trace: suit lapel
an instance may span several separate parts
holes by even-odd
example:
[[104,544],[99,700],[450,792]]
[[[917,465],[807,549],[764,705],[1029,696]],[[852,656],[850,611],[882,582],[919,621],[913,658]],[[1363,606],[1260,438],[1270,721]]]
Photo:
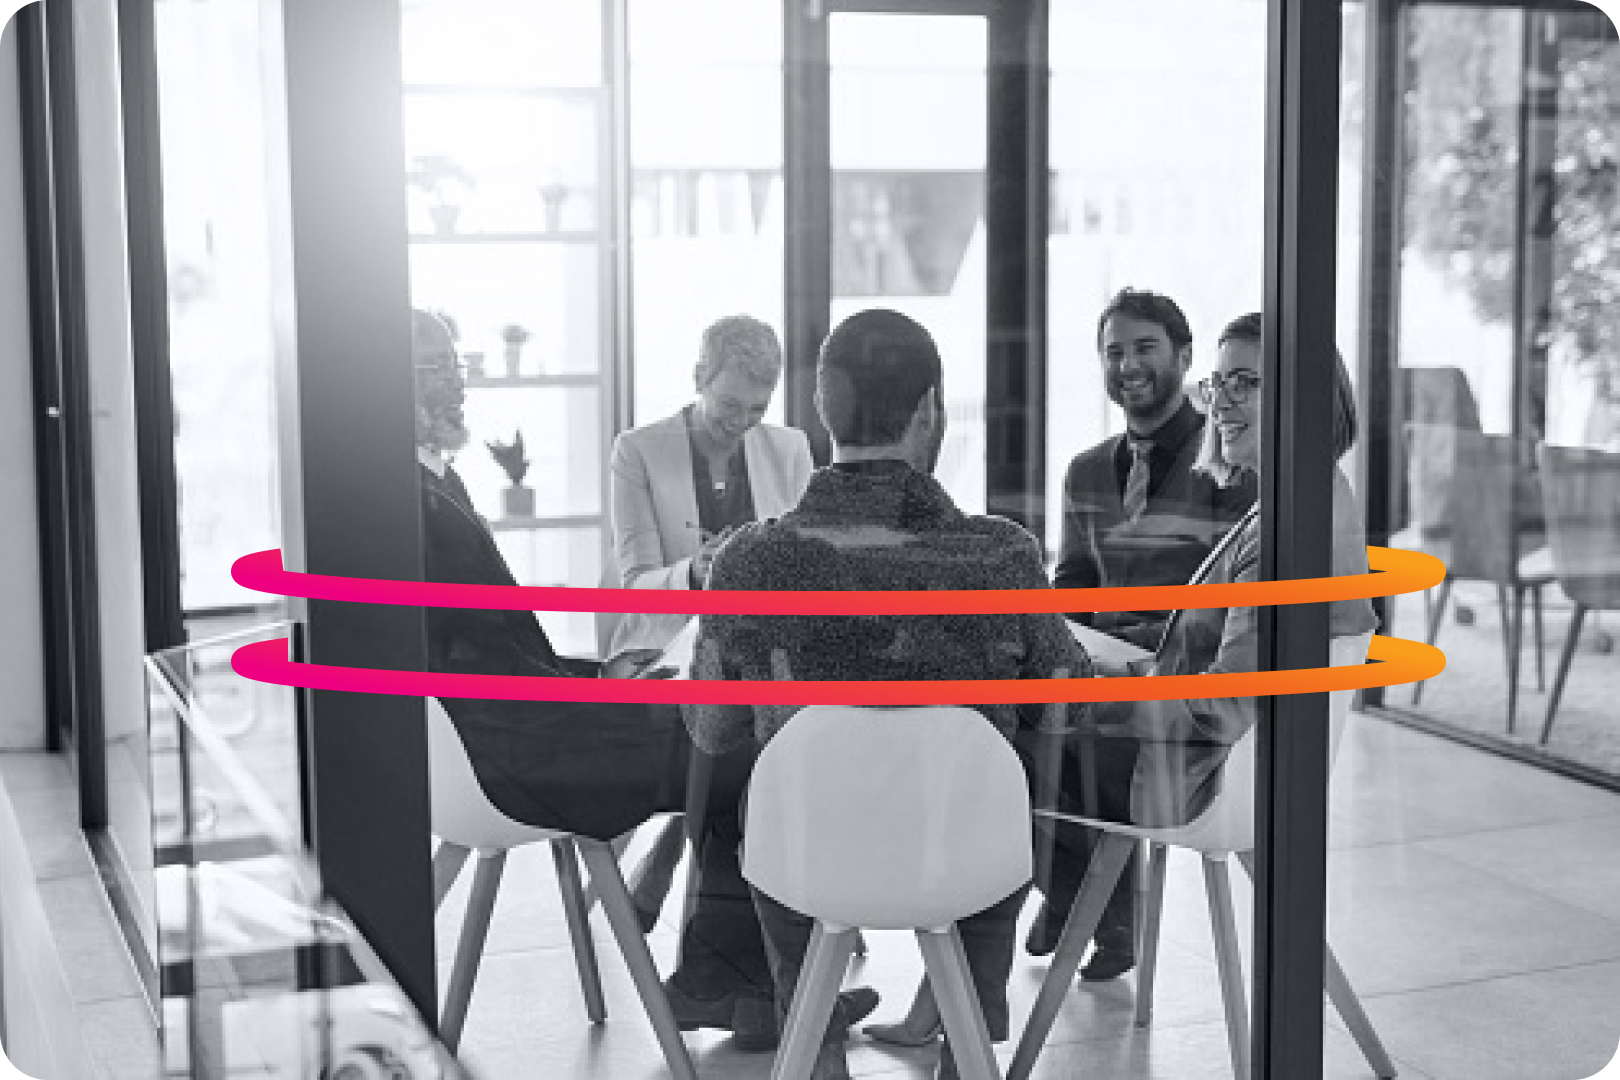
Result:
[[[694,551],[699,541],[700,519],[694,486],[694,467],[690,438],[682,410],[660,425],[652,459],[649,463],[649,471],[654,474],[652,489],[668,502],[669,516],[660,515],[660,520],[674,523],[686,529]],[[676,559],[691,552],[672,552]]]

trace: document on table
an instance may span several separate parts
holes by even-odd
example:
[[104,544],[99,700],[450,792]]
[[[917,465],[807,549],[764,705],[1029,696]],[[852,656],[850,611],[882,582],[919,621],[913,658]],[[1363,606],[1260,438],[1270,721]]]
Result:
[[1152,652],[1113,636],[1066,619],[1069,630],[1076,641],[1094,661],[1115,665],[1122,665],[1134,661],[1150,660],[1155,656]]

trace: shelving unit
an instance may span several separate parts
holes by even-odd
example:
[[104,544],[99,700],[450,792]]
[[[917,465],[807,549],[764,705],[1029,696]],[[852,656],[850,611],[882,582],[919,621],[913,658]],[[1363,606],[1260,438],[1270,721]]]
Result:
[[[406,10],[405,120],[407,150],[413,169],[437,158],[443,180],[437,185],[419,178],[410,194],[412,290],[415,304],[454,320],[462,354],[483,353],[481,369],[468,375],[466,412],[473,439],[454,463],[522,584],[595,586],[601,577],[607,497],[607,460],[616,426],[618,390],[613,358],[622,353],[619,317],[623,218],[617,207],[627,187],[623,147],[621,0],[570,0],[571,19],[552,8],[527,34],[507,17],[480,19],[487,0],[428,0]],[[509,482],[484,447],[491,440],[509,441],[521,431],[529,464],[522,484],[534,490],[534,516],[504,516],[502,492]],[[594,651],[590,615],[540,615],[560,652]],[[514,363],[503,332],[514,325],[528,332]],[[422,34],[421,65],[412,67],[412,34]],[[446,64],[445,38],[454,36],[460,54]],[[536,59],[542,54],[568,57],[566,68]],[[561,80],[553,86],[531,81],[539,71]]]

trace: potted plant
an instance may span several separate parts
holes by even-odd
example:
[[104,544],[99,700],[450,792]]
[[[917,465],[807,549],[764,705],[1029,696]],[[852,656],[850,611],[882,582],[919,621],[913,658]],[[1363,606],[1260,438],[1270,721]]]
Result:
[[408,182],[426,194],[429,200],[428,211],[437,232],[441,234],[454,234],[461,209],[457,196],[466,188],[475,187],[475,180],[448,154],[430,154],[416,157],[408,174]]
[[508,377],[517,377],[520,373],[519,368],[523,345],[534,335],[519,324],[508,324],[501,328],[500,335],[504,343],[503,355]]
[[522,432],[517,430],[511,443],[504,443],[497,440],[485,443],[491,455],[509,478],[510,486],[503,490],[503,515],[509,518],[532,518],[535,514],[535,491],[522,483],[529,464],[525,456]]

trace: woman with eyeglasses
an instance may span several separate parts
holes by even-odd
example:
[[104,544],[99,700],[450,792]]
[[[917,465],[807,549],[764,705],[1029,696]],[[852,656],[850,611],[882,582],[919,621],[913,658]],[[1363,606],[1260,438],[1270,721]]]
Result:
[[[1113,711],[1114,719],[1098,718],[1100,735],[1133,738],[1139,742],[1131,790],[1130,821],[1148,827],[1171,827],[1191,821],[1207,807],[1219,789],[1219,773],[1229,748],[1255,722],[1254,698],[1120,703]],[[1198,385],[1209,419],[1198,467],[1223,485],[1234,483],[1245,472],[1260,472],[1262,411],[1261,316],[1255,312],[1232,321],[1221,334],[1217,370]],[[1171,617],[1152,662],[1151,674],[1176,675],[1257,671],[1259,666],[1257,607],[1181,610]],[[1331,437],[1335,462],[1332,480],[1332,573],[1357,576],[1368,572],[1364,524],[1350,483],[1338,462],[1352,447],[1358,430],[1353,390],[1342,358],[1334,351]],[[1258,502],[1195,573],[1189,584],[1259,581],[1261,545]],[[1368,599],[1330,602],[1329,636],[1359,636],[1376,628],[1379,622]]]

